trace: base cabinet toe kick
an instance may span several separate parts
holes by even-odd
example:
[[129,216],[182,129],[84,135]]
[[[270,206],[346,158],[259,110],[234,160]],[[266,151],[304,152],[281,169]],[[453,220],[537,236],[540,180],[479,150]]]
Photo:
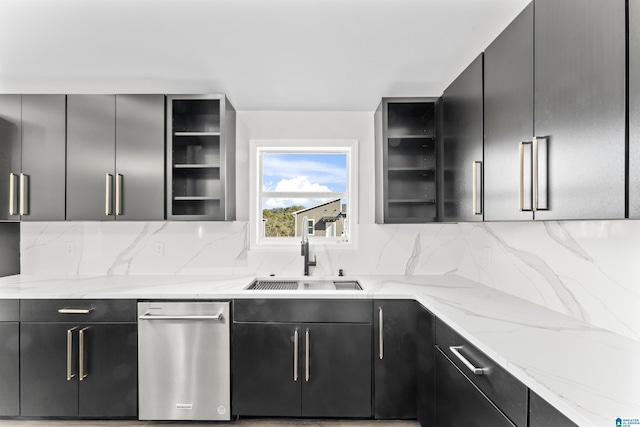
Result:
[[112,419],[228,421],[241,417],[279,417],[417,419],[423,427],[465,423],[465,415],[470,425],[533,427],[552,425],[561,427],[577,425],[414,300],[280,299],[241,299],[217,301],[56,300],[0,300],[0,375],[0,417],[57,417],[87,419]]

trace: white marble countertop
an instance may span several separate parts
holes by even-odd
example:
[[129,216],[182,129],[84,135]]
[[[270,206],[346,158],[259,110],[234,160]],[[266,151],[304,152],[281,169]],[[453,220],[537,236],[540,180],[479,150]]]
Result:
[[358,276],[364,291],[251,291],[243,290],[255,277],[185,276],[79,276],[51,277],[18,275],[0,279],[0,298],[91,298],[176,299],[287,298],[332,298],[415,299],[580,426],[613,427],[617,418],[640,418],[640,342],[618,335],[469,280],[452,275],[436,276]]

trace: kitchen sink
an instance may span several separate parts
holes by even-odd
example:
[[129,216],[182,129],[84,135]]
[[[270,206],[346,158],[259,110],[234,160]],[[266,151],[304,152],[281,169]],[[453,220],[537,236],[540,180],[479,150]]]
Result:
[[357,280],[325,280],[303,279],[257,279],[249,285],[246,289],[263,291],[270,290],[304,290],[321,291],[325,290],[330,291],[336,290],[353,291],[361,291],[362,288]]

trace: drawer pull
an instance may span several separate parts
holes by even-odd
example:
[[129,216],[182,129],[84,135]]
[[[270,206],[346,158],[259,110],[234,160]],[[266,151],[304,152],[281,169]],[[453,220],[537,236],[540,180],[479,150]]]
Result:
[[79,308],[66,307],[58,309],[58,313],[63,314],[87,314],[94,310],[94,307],[86,308]]
[[463,346],[450,346],[449,348],[452,353],[475,375],[484,375],[488,370],[488,368],[480,368],[476,367],[463,356],[459,351]]

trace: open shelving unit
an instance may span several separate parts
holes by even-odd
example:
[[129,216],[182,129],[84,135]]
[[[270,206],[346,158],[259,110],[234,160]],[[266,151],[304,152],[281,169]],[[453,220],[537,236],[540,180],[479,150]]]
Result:
[[438,216],[437,205],[436,154],[435,98],[384,98],[376,112],[377,130],[377,181],[376,221],[382,223],[419,223],[436,221]]
[[167,217],[171,220],[235,220],[235,111],[224,95],[167,95],[167,139],[169,146],[167,152]]

